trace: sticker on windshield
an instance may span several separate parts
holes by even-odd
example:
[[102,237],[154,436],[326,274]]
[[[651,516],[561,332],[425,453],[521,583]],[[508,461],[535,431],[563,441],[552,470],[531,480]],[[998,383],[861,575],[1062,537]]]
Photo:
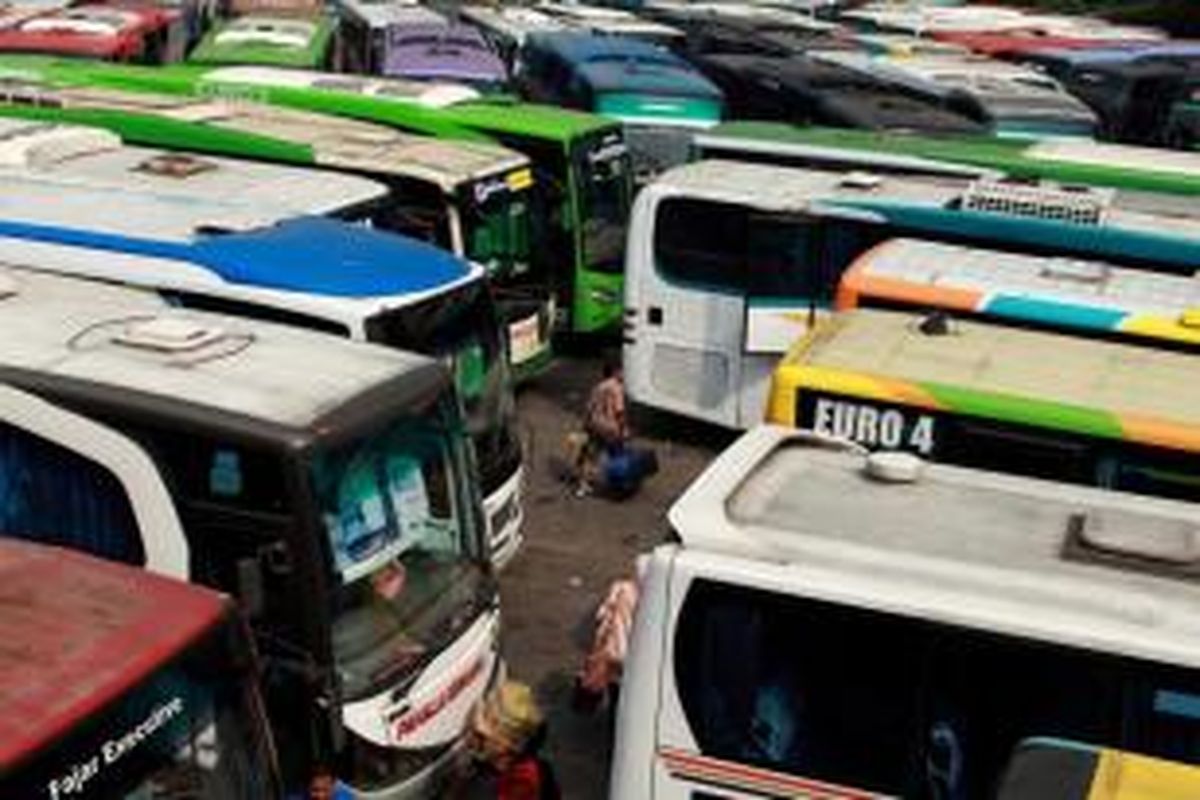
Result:
[[395,456],[388,459],[386,469],[389,496],[397,518],[400,540],[406,548],[422,540],[428,525],[430,510],[428,495],[420,463],[411,457]]
[[370,570],[375,560],[391,550],[399,538],[399,531],[389,523],[378,481],[369,461],[359,461],[347,473],[338,487],[336,513],[326,515],[326,524],[332,540],[336,567],[346,581],[350,581]]

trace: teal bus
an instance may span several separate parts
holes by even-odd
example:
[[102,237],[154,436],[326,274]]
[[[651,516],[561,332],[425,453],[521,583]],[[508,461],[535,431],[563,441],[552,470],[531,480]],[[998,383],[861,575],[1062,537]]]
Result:
[[445,138],[493,141],[529,156],[534,172],[533,240],[539,244],[532,256],[534,270],[552,276],[556,298],[557,329],[567,333],[588,334],[618,330],[622,319],[624,248],[632,194],[632,169],[621,123],[601,116],[493,96],[484,97],[469,88],[440,84],[418,84],[400,80],[264,67],[207,68],[189,64],[154,69],[23,56],[0,57],[0,75],[48,80],[64,84],[250,100],[369,121],[410,132]]
[[493,143],[429,139],[365,122],[248,102],[234,102],[96,87],[59,85],[31,78],[27,80],[9,79],[0,93],[0,116],[105,128],[119,135],[126,143],[307,166],[363,175],[388,186],[391,194],[371,220],[372,226],[428,241],[485,267],[507,331],[510,364],[518,381],[535,375],[550,363],[555,293],[549,276],[534,269],[531,254],[541,245],[532,239],[533,176],[528,157]]
[[693,158],[717,158],[785,166],[860,169],[897,174],[951,175],[962,177],[981,177],[989,174],[1027,180],[1049,180],[1131,191],[1193,196],[1200,195],[1200,154],[1078,139],[1057,138],[1033,139],[863,131],[815,127],[800,127],[777,123],[736,120],[698,134],[693,140]]

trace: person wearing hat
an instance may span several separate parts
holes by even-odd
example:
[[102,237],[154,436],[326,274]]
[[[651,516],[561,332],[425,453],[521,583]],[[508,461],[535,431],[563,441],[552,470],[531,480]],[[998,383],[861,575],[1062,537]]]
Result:
[[561,796],[552,768],[538,753],[545,737],[544,718],[531,688],[524,683],[506,680],[478,704],[473,715],[470,734],[471,748],[477,759],[487,764],[495,772],[497,800],[557,800]]

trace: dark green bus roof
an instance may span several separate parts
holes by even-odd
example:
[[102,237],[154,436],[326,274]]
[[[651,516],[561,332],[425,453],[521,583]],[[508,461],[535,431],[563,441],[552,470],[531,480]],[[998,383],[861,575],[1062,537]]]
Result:
[[[1043,179],[1138,191],[1183,195],[1200,195],[1200,155],[1077,140],[1046,140],[960,135],[929,135],[796,126],[777,123],[741,121],[722,124],[702,134],[700,141],[726,140],[733,149],[741,139],[760,152],[766,144],[842,150],[879,157],[896,157],[967,166],[981,170],[996,171],[1016,178]],[[727,148],[719,147],[724,157]]]

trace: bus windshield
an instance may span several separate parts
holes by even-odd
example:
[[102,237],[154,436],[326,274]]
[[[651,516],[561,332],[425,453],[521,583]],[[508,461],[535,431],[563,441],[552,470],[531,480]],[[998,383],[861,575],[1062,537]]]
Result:
[[584,141],[575,150],[575,170],[579,188],[580,214],[584,263],[587,268],[601,272],[620,273],[624,264],[625,227],[629,211],[629,161],[628,150],[618,136],[605,134],[599,137]]
[[484,281],[480,280],[412,305],[385,312],[368,321],[368,338],[373,341],[434,356],[446,361],[452,372],[475,449],[485,495],[494,491],[518,468],[520,453],[516,432],[515,409],[508,380],[508,372],[493,302]]
[[498,176],[483,179],[467,186],[460,192],[464,248],[466,257],[485,266],[490,276],[502,280],[520,277],[529,272],[531,264],[530,227],[530,186],[533,179],[527,170],[506,177]]
[[253,688],[255,678],[245,653],[232,651],[235,645],[247,645],[225,625],[216,628],[172,662],[154,672],[17,771],[0,781],[0,796],[28,798],[119,798],[123,800],[152,800],[185,797],[191,800],[252,800],[278,796],[264,714]]
[[333,599],[333,646],[346,699],[359,699],[413,671],[444,650],[490,603],[491,593],[481,562],[474,515],[465,505],[462,479],[447,431],[433,421],[412,417],[398,420],[383,431],[316,454],[310,471],[314,492],[341,584]]

